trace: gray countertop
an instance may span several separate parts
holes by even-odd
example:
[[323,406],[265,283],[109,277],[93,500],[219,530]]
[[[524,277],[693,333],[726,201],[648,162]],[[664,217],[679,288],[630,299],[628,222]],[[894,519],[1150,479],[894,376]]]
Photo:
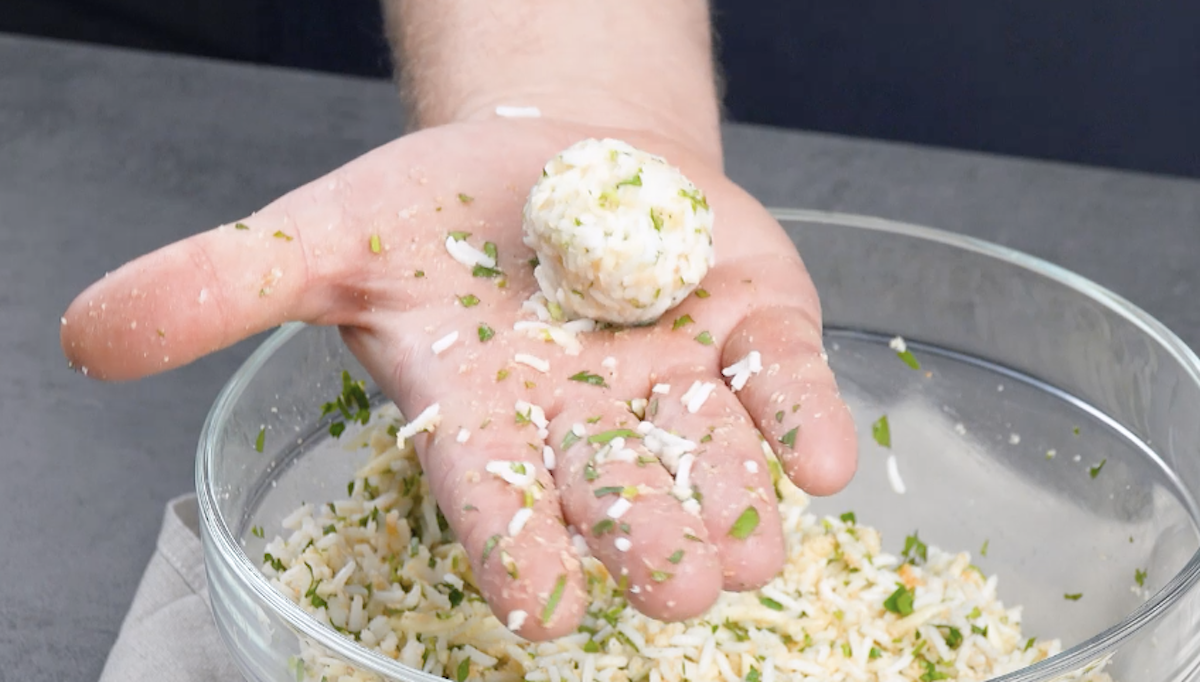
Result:
[[[243,214],[401,133],[399,105],[390,84],[0,36],[0,434],[0,539],[0,680],[97,678],[150,554],[166,499],[191,489],[195,445],[208,405],[252,347],[250,341],[172,373],[133,384],[107,385],[86,381],[68,370],[58,345],[58,317],[75,294],[104,272],[143,252]],[[958,231],[1039,255],[1106,285],[1163,321],[1196,348],[1200,336],[1200,182],[734,125],[725,128],[729,174],[768,204],[873,214]]]

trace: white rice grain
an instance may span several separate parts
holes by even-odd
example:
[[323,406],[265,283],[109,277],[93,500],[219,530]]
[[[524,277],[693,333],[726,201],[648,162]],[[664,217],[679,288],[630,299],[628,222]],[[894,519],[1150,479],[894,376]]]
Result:
[[900,474],[896,457],[894,454],[890,454],[886,462],[888,479],[893,491],[898,494],[905,494],[906,488],[903,480]]
[[522,364],[526,365],[542,373],[546,373],[550,370],[550,365],[548,361],[539,357],[523,353],[518,353],[513,356],[513,361]]
[[459,336],[459,332],[457,330],[449,333],[434,342],[431,346],[431,350],[435,355],[439,355],[453,345],[457,340]]
[[681,400],[689,413],[694,414],[699,411],[710,395],[715,388],[715,384],[708,382],[702,382],[698,380],[693,382],[692,386],[681,396]]
[[542,115],[540,109],[535,106],[522,106],[500,105],[495,108],[496,115],[505,118],[538,118]]
[[629,499],[622,497],[616,500],[606,511],[606,515],[610,518],[615,520],[621,518],[633,506]]
[[523,529],[533,514],[533,509],[528,507],[523,507],[514,514],[507,527],[509,537],[516,537]]
[[489,268],[494,268],[496,264],[492,257],[470,245],[464,240],[457,240],[451,236],[447,236],[445,243],[446,249],[455,260],[468,267],[482,266]]
[[528,616],[527,612],[518,609],[510,612],[507,617],[506,621],[507,627],[510,631],[515,632],[519,631],[523,626]]

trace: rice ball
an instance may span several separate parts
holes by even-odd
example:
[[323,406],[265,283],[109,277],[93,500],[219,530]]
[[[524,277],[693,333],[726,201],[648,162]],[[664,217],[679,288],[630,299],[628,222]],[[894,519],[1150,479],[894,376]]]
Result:
[[586,139],[569,147],[547,163],[524,208],[524,240],[538,255],[535,277],[549,302],[558,306],[567,319],[587,318],[620,325],[640,325],[654,322],[694,290],[713,264],[712,213],[702,192],[677,169],[660,158],[615,139]]

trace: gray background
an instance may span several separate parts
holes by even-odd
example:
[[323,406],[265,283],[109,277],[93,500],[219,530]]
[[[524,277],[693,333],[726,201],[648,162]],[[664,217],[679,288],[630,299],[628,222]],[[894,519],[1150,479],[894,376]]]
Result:
[[[400,110],[388,83],[0,37],[0,434],[0,577],[0,680],[96,679],[151,552],[166,499],[191,489],[195,442],[210,402],[253,345],[248,342],[161,377],[121,386],[89,382],[67,370],[58,345],[59,316],[76,293],[105,272],[142,253],[249,211],[400,133]],[[1200,340],[1200,270],[1200,182],[1156,177],[743,126],[725,128],[729,174],[768,204],[872,214],[949,229],[998,242],[1049,259],[1108,286],[1158,317],[1195,347]]]

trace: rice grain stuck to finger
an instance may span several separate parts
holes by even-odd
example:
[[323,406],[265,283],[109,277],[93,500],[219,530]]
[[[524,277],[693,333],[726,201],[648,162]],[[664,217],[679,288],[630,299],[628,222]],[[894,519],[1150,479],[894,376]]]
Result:
[[654,322],[693,291],[713,264],[712,228],[714,216],[703,193],[675,168],[662,159],[617,140],[586,139],[569,147],[546,164],[542,176],[532,189],[524,210],[525,243],[538,253],[535,276],[546,298],[559,306],[568,319],[585,318],[629,326]]

